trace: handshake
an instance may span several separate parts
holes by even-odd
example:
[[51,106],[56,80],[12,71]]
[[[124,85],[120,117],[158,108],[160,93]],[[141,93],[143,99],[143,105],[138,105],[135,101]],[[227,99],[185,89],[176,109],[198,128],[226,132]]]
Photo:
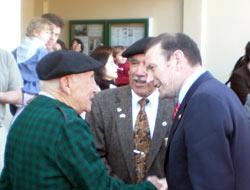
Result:
[[147,179],[147,181],[151,182],[155,187],[156,185],[157,190],[167,190],[168,188],[168,187],[167,183],[166,178],[159,179],[158,177],[154,176],[148,176]]

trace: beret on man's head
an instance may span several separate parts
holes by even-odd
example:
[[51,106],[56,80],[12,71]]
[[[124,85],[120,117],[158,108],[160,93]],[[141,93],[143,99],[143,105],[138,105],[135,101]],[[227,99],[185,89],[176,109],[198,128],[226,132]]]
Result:
[[49,80],[59,78],[66,75],[82,73],[90,71],[95,70],[101,67],[103,64],[88,56],[84,54],[72,51],[62,50],[58,51],[56,51],[48,54],[39,61],[37,66],[36,69],[38,77],[41,80]]
[[144,38],[143,38],[137,41],[127,48],[122,54],[123,57],[127,57],[127,58],[137,54],[143,54],[145,51],[150,41],[153,37],[146,37]]

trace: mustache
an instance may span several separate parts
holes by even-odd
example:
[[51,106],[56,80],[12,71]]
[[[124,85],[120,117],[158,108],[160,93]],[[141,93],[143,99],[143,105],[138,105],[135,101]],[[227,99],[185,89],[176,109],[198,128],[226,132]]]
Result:
[[146,83],[145,77],[135,76],[133,76],[132,79],[137,82],[144,83]]

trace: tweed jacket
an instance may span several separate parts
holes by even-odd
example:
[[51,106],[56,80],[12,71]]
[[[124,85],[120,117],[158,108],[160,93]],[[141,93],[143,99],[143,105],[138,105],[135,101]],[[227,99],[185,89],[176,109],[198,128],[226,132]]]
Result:
[[[132,118],[132,98],[131,89],[129,86],[119,87],[119,88],[102,91],[95,97],[92,106],[92,111],[86,115],[86,119],[89,123],[93,131],[97,150],[102,158],[105,160],[111,174],[123,180],[128,183],[136,183],[135,177],[134,152],[133,154],[134,146]],[[155,175],[161,178],[165,177],[164,170],[164,162],[167,138],[172,122],[172,112],[174,105],[174,99],[164,99],[159,101],[158,112],[156,120],[154,132],[147,162],[147,176],[151,175]]]
[[230,80],[231,82],[231,87],[238,96],[240,99],[243,105],[244,105],[246,100],[247,94],[249,94],[250,92],[250,70],[248,68],[247,64],[246,64],[242,66],[235,71],[233,73]]
[[133,186],[124,184],[122,181],[115,179],[109,176],[106,168],[95,149],[92,136],[88,124],[70,107],[54,99],[40,95],[33,100],[21,113],[17,118],[12,126],[8,136],[5,157],[5,164],[0,181],[0,189],[3,190],[77,190],[83,189],[90,190],[116,189],[156,189],[151,183],[145,182]]
[[225,85],[213,78],[210,73],[206,72],[197,79],[188,91],[184,98],[178,111],[172,126],[169,137],[166,155],[166,161],[165,166],[169,190],[249,190],[250,184],[249,175],[250,177],[250,166],[249,162],[250,154],[250,124],[242,105],[234,93]]

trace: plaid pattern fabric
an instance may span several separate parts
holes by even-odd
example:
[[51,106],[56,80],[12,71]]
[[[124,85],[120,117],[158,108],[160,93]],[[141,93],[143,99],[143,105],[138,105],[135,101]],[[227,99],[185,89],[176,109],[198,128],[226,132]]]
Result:
[[136,119],[135,134],[134,140],[135,142],[135,162],[136,178],[137,182],[139,182],[143,180],[146,174],[146,162],[148,157],[150,145],[151,145],[151,141],[150,134],[149,125],[146,112],[145,111],[145,106],[148,102],[148,100],[144,98],[143,98],[138,102],[140,105],[140,110],[138,114]]
[[0,185],[0,189],[9,190],[7,189],[18,190],[54,190],[87,189],[91,190],[116,189],[156,189],[151,183],[146,182],[135,185],[126,185],[121,181],[110,177],[104,164],[99,157],[95,149],[91,133],[88,125],[85,121],[81,119],[73,109],[58,101],[45,96],[38,96],[26,107],[16,120],[11,128],[8,136],[5,157],[5,166],[1,176]]

